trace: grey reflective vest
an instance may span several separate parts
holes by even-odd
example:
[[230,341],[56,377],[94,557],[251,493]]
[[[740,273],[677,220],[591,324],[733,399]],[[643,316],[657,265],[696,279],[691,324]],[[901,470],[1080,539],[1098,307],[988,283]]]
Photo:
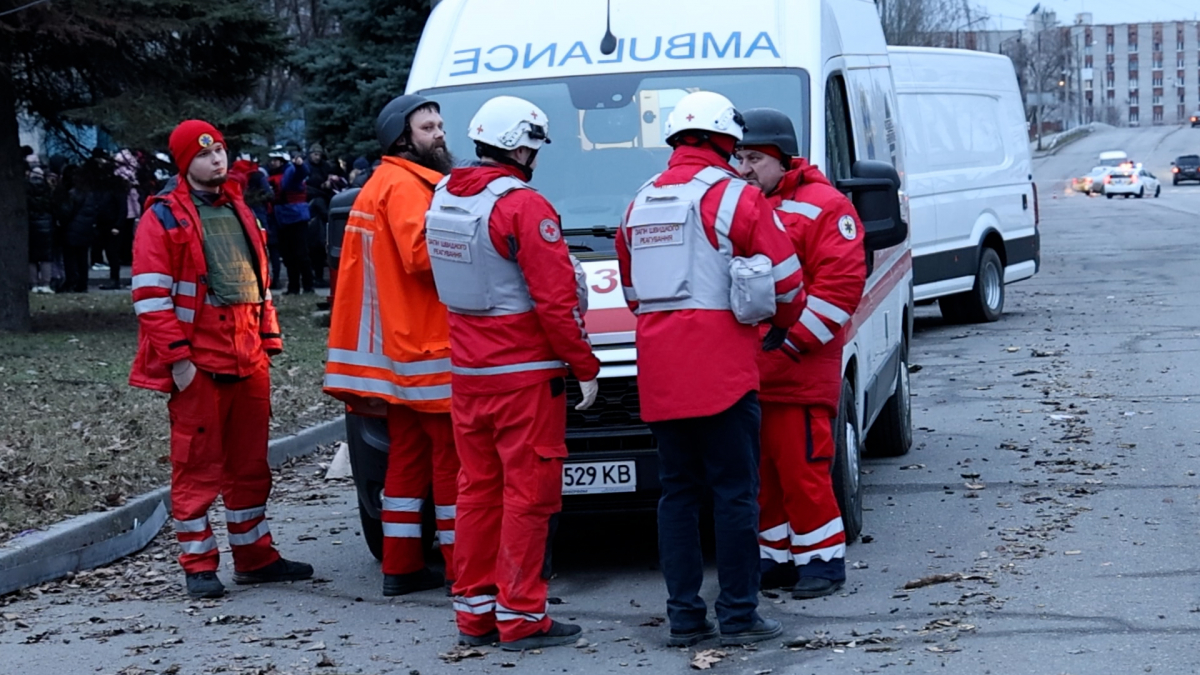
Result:
[[491,181],[478,195],[467,197],[452,196],[446,189],[448,177],[439,183],[426,216],[426,242],[439,298],[451,312],[480,316],[498,316],[519,314],[531,311],[534,305],[523,275],[515,260],[509,260],[496,250],[491,240],[489,224],[493,209],[500,198],[513,190],[530,188],[517,178],[504,176]]
[[[729,236],[739,199],[747,182],[717,167],[707,167],[686,184],[656,187],[653,179],[640,189],[625,224],[631,260],[632,299],[638,302],[638,313],[699,309],[733,311],[742,323],[754,323],[774,313],[773,282],[765,286],[762,276],[771,277],[770,261],[761,255],[748,259],[735,258]],[[700,214],[701,200],[712,186],[723,180],[730,180],[719,205],[714,226],[719,247],[714,249],[707,237]],[[743,314],[747,295],[751,300],[749,313]],[[751,280],[754,288],[733,289]],[[740,279],[735,279],[731,266],[735,269],[752,271],[739,273]],[[766,304],[770,310],[762,317]]]

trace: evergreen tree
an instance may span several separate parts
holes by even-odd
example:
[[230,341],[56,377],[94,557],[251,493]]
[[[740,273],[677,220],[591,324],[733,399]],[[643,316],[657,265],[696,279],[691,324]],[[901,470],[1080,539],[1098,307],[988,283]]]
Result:
[[27,244],[23,163],[19,148],[17,114],[24,114],[54,130],[66,131],[68,122],[100,125],[124,145],[164,148],[167,135],[177,122],[188,117],[204,117],[223,128],[234,142],[239,134],[259,131],[263,122],[244,110],[247,98],[260,74],[285,56],[285,45],[273,19],[262,12],[262,0],[55,0],[51,1],[0,0],[0,237],[0,330],[27,330],[29,326]]
[[357,155],[379,154],[374,132],[374,123],[378,113],[389,100],[403,93],[416,47],[431,8],[431,0],[325,0],[327,14],[339,25],[334,35],[318,41],[297,54],[297,66],[304,74],[306,82],[304,98],[307,137],[310,142],[319,142],[334,154],[349,153]]

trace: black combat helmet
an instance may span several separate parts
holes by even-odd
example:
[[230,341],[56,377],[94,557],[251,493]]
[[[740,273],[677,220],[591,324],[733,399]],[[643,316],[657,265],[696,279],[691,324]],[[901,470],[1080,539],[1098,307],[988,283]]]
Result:
[[796,134],[792,121],[781,111],[770,108],[755,108],[747,110],[742,113],[745,123],[745,130],[743,138],[739,145],[743,147],[756,146],[775,146],[781,153],[790,158],[798,157],[800,153]]
[[413,112],[422,107],[431,104],[440,112],[440,107],[438,103],[419,95],[402,95],[389,102],[382,110],[377,118],[375,126],[377,138],[383,152],[387,153],[408,129],[408,118]]

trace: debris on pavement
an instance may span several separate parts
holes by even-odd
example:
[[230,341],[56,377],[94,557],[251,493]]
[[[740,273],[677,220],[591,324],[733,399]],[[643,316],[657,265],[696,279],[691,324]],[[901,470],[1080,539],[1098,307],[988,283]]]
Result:
[[345,441],[336,443],[336,450],[332,459],[329,463],[325,473],[325,480],[333,480],[351,478],[353,477],[348,445]]
[[699,670],[706,670],[711,668],[722,661],[728,654],[724,651],[713,649],[708,649],[696,653],[692,658],[690,662],[691,668]]
[[488,652],[478,648],[462,646],[457,646],[450,651],[443,653],[439,653],[439,658],[448,663],[457,663],[469,658],[481,658],[486,656]]
[[913,590],[939,584],[973,580],[991,582],[992,580],[990,576],[979,574],[956,573],[932,574],[931,575],[907,582],[902,588],[906,590]]
[[851,637],[845,638],[835,638],[825,632],[818,632],[812,637],[799,637],[786,641],[783,646],[794,651],[802,650],[818,650],[830,648],[847,648],[883,646],[896,642],[896,638],[882,635],[878,629],[867,635],[859,635],[852,631]]

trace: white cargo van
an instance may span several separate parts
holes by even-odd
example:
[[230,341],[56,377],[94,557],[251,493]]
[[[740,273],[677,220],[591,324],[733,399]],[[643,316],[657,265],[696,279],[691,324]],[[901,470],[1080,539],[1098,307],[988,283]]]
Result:
[[[904,454],[912,443],[907,361],[912,317],[911,256],[896,194],[904,158],[895,118],[896,104],[885,41],[871,0],[745,0],[734,8],[717,0],[610,0],[581,0],[442,0],[431,14],[416,54],[407,89],[438,100],[446,123],[447,141],[458,158],[475,157],[466,129],[473,114],[487,99],[503,93],[529,99],[548,114],[551,144],[542,151],[532,184],[561,211],[565,237],[588,271],[590,292],[587,326],[602,367],[597,404],[587,411],[568,410],[568,446],[570,454],[564,473],[565,508],[596,511],[655,507],[659,488],[655,440],[639,415],[634,317],[624,305],[614,250],[614,230],[641,183],[665,168],[670,152],[662,129],[672,106],[691,90],[722,92],[742,109],[771,106],[792,117],[803,153],[856,200],[867,232],[869,276],[861,309],[854,315],[844,353],[843,398],[837,432],[836,483],[849,539],[856,537],[862,524],[859,459],[864,444],[882,454]],[[386,451],[386,430],[376,421],[350,417],[349,435],[357,466]],[[378,511],[378,487],[359,482],[365,531]],[[571,382],[568,396],[579,399],[578,385]]]
[[1024,110],[1012,62],[1004,56],[964,50],[894,47],[889,49],[900,109],[900,121],[904,133],[915,291],[917,302],[938,300],[943,315],[948,321],[996,321],[1003,312],[1006,284],[1033,277],[1040,265],[1037,192],[1032,179],[1032,168]]

